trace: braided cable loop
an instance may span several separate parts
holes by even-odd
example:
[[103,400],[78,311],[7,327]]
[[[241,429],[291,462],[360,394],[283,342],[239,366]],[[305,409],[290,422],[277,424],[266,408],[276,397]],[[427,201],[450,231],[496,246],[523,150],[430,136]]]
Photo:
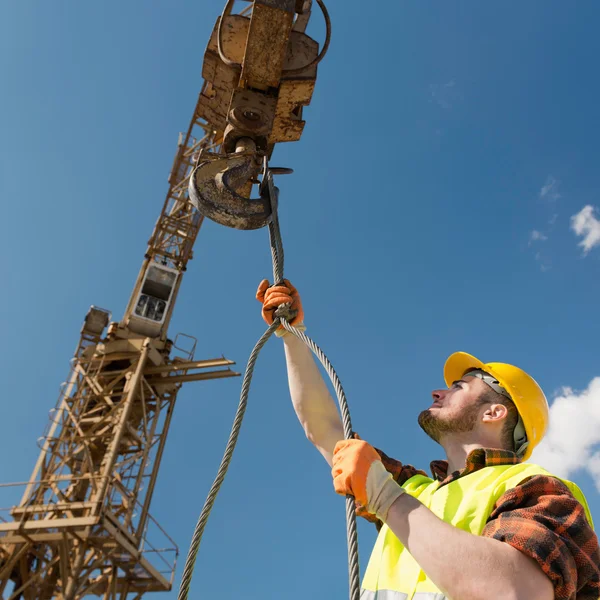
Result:
[[[281,327],[304,342],[317,357],[326,371],[334,387],[341,414],[345,439],[351,439],[353,435],[351,420],[346,397],[338,376],[328,358],[318,345],[302,331],[291,325],[288,321],[294,318],[296,311],[292,310],[288,304],[282,304],[275,312],[274,321],[257,342],[250,355],[244,376],[240,398],[233,425],[217,475],[212,485],[196,525],[186,560],[177,600],[188,600],[195,563],[204,529],[218,493],[227,472],[237,442],[247,403],[251,383],[256,361],[261,350],[277,328]],[[265,163],[261,193],[268,194],[272,209],[271,218],[268,225],[275,285],[283,283],[284,254],[277,213],[278,190],[274,185],[273,178],[265,159]],[[350,600],[360,600],[360,582],[358,541],[356,519],[355,501],[352,496],[346,496],[346,514]]]
[[246,407],[255,364],[261,349],[265,344],[279,325],[276,320],[260,338],[251,352],[246,369],[241,390],[240,399],[227,445],[216,477],[212,485],[199,517],[193,534],[185,564],[177,600],[187,600],[189,592],[196,559],[204,529],[218,493],[229,467],[238,438]]

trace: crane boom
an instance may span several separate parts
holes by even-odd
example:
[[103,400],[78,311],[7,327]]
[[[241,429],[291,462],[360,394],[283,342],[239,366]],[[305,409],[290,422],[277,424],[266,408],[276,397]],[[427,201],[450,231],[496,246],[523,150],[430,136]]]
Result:
[[177,296],[187,264],[193,255],[193,247],[204,218],[188,200],[188,182],[196,154],[204,149],[211,150],[218,149],[219,145],[215,141],[215,133],[198,110],[206,83],[201,93],[186,134],[180,134],[175,157],[169,177],[169,187],[162,210],[149,241],[145,257],[120,326],[136,334],[165,339]]

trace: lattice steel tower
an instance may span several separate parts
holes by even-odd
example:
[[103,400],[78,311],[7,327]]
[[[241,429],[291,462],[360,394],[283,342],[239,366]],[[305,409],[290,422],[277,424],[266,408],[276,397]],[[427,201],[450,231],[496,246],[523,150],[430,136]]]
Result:
[[[94,594],[107,599],[141,597],[144,592],[170,590],[173,579],[177,547],[148,512],[178,392],[184,382],[235,376],[228,359],[194,360],[195,341],[187,336],[185,351],[178,347],[183,338],[167,339],[167,330],[181,281],[203,218],[188,200],[188,180],[195,155],[202,149],[218,149],[214,136],[197,108],[186,135],[181,135],[169,182],[167,198],[148,245],[147,252],[122,321],[111,324],[109,312],[92,306],[85,318],[68,377],[41,442],[41,451],[30,480],[19,489],[20,501],[6,512],[0,523],[0,598],[35,600],[58,598],[71,600]],[[4,488],[15,491],[21,484],[10,484]]]

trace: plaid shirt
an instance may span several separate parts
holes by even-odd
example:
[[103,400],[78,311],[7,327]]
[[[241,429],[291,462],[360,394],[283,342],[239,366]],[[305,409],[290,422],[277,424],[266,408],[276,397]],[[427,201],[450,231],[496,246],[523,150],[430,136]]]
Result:
[[[535,560],[555,585],[555,600],[598,600],[600,596],[600,555],[598,539],[587,520],[583,507],[564,484],[556,478],[545,476],[535,476],[527,479],[518,486],[508,491],[497,501],[484,529],[482,535],[507,543]],[[519,459],[514,452],[492,449],[476,449],[468,455],[465,469],[448,474],[448,462],[439,460],[431,463],[433,478],[441,482],[442,486],[487,466],[493,466],[520,463]],[[417,473],[428,476],[425,472],[391,458],[377,449],[385,466],[400,486]],[[361,508],[357,508],[357,514],[381,527],[381,522]]]

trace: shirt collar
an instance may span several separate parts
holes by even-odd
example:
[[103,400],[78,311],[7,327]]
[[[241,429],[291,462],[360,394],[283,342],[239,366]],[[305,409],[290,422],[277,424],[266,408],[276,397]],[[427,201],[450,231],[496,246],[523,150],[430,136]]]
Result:
[[485,467],[492,466],[518,464],[522,461],[515,452],[500,449],[484,448],[478,448],[471,451],[467,456],[465,468],[450,474],[448,472],[448,462],[444,460],[436,460],[431,462],[430,467],[434,479],[445,484],[458,478],[469,474]]

